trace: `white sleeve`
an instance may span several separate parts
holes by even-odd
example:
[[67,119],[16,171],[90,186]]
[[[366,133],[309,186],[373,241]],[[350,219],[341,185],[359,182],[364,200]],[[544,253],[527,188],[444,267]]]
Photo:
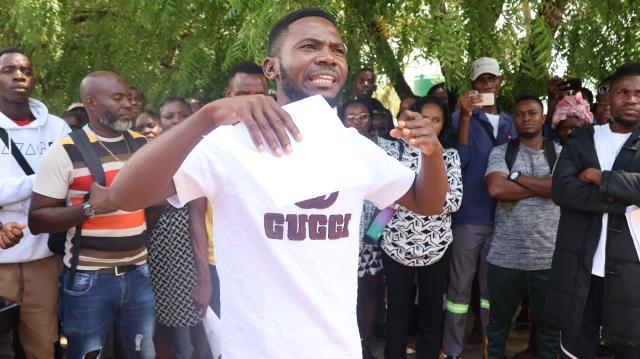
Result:
[[182,207],[191,201],[203,197],[207,197],[209,201],[213,203],[223,185],[223,180],[219,171],[221,167],[214,157],[214,153],[215,149],[205,137],[188,155],[176,173],[173,178],[176,190],[176,194],[168,199],[169,203],[178,208]]
[[392,204],[405,194],[412,186],[416,177],[415,172],[410,169],[394,158],[389,156],[386,152],[371,141],[354,131],[351,135],[355,137],[354,143],[357,147],[360,155],[369,171],[371,177],[371,181],[364,197],[379,208],[384,208]]
[[65,199],[69,190],[69,186],[72,180],[73,165],[62,144],[58,142],[52,144],[42,157],[40,161],[38,170],[33,187],[33,192],[45,196],[56,199]]
[[4,178],[0,179],[0,207],[6,206],[10,204],[23,201],[31,197],[33,183],[35,179],[35,175],[25,176],[20,176]]

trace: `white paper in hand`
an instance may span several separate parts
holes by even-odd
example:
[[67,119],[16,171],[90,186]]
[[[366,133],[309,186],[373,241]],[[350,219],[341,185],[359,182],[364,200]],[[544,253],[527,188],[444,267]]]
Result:
[[334,111],[319,94],[283,107],[291,116],[298,127],[304,139],[299,143],[291,138],[293,152],[276,158],[268,147],[264,153],[258,152],[249,135],[246,126],[242,123],[235,126],[227,126],[219,128],[210,134],[214,149],[217,153],[235,157],[237,163],[242,164],[264,189],[276,207],[280,207],[348,188],[352,188],[368,183],[370,179],[366,168],[347,132]]
[[211,307],[207,307],[207,311],[205,317],[202,322],[206,337],[208,341],[211,353],[213,358],[218,359],[221,355],[221,344],[219,335],[220,327],[220,320]]
[[640,260],[640,207],[633,205],[627,207],[625,214],[629,228],[638,257]]

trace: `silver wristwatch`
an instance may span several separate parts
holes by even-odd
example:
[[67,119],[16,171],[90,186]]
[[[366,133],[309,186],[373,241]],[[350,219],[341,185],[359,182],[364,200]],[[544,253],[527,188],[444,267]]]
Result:
[[86,202],[82,204],[82,206],[84,213],[85,217],[90,218],[92,218],[96,216],[96,212],[89,202]]
[[515,172],[511,172],[508,177],[511,182],[517,183],[517,181],[520,176],[521,175],[519,171],[513,171]]

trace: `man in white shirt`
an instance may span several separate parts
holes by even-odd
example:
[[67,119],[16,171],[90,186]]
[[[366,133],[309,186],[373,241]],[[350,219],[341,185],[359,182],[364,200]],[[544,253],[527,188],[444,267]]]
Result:
[[616,358],[640,358],[640,260],[625,215],[628,205],[640,205],[640,158],[638,154],[640,146],[640,63],[631,63],[622,66],[612,75],[609,99],[611,113],[614,119],[613,123],[576,129],[566,144],[555,168],[552,187],[553,200],[561,207],[561,212],[547,300],[547,317],[561,329],[561,358],[594,359],[600,334],[614,351]]
[[[68,133],[70,129],[63,120],[50,114],[44,104],[30,97],[35,85],[31,60],[19,49],[2,49],[0,56],[0,222],[26,224],[32,188],[42,155],[51,144]],[[23,236],[18,243],[11,241],[4,249],[0,249],[0,298],[9,303],[16,302],[20,305],[20,313],[19,336],[27,358],[51,358],[54,354],[54,344],[58,337],[58,323],[55,311],[58,291],[58,278],[61,267],[59,260],[47,247],[48,234],[35,235],[26,227]]]
[[[345,137],[355,164],[364,168],[367,180],[363,185],[335,190],[327,195],[277,207],[247,168],[215,143],[216,130],[200,142],[203,135],[222,125],[244,122],[255,146],[264,151],[264,141],[278,158],[293,149],[287,132],[298,141],[303,140],[291,117],[279,106],[320,94],[331,105],[344,85],[347,73],[346,49],[331,15],[320,9],[301,9],[285,16],[274,26],[269,37],[269,57],[262,62],[265,75],[277,84],[277,104],[268,96],[245,96],[225,98],[211,103],[134,156],[116,179],[109,191],[94,191],[91,200],[96,207],[113,205],[126,210],[140,208],[168,197],[176,206],[198,197],[207,196],[216,210],[214,227],[222,296],[221,340],[223,358],[355,358],[362,355],[356,319],[356,294],[359,221],[363,199],[368,199],[381,208],[395,202],[424,215],[439,213],[443,207],[448,186],[441,148],[430,122],[416,113],[405,113],[391,134],[422,150],[422,168],[417,176],[352,129],[336,134]],[[281,176],[286,177],[297,170],[292,168]]]

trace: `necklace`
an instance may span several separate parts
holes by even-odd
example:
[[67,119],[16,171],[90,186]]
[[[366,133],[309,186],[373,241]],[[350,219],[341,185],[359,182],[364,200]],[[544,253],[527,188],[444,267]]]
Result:
[[[115,155],[105,144],[96,137],[97,142],[117,161],[120,162],[124,162]],[[128,155],[129,157],[131,154],[131,152],[127,141],[123,137],[126,147],[127,147]]]

